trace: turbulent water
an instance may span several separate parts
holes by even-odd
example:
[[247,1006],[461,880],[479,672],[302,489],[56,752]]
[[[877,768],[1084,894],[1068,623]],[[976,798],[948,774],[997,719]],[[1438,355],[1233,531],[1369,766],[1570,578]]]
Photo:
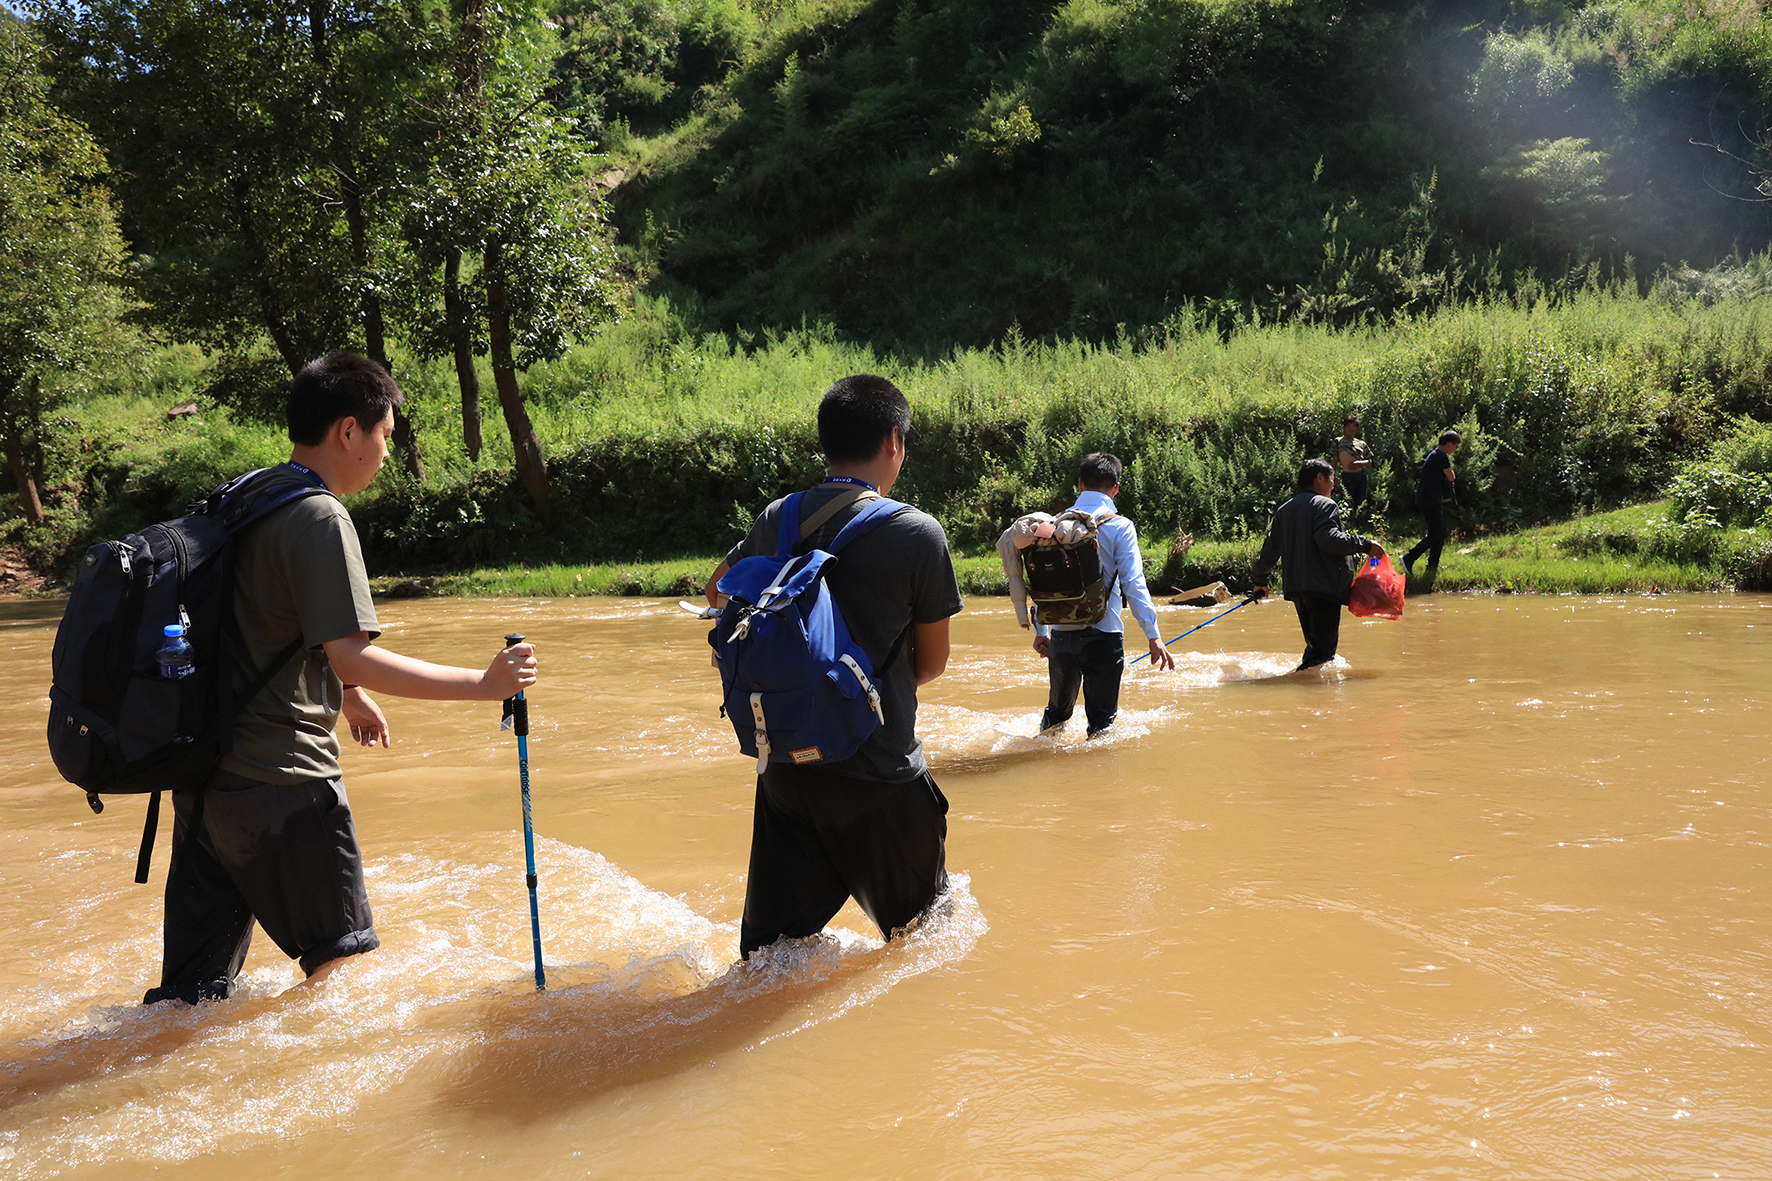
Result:
[[[702,624],[659,601],[383,603],[386,645],[432,659],[481,664],[513,628],[541,644],[532,756],[548,992],[533,990],[514,750],[491,705],[387,702],[395,748],[346,756],[381,948],[311,989],[261,936],[236,999],[196,1008],[136,1004],[157,978],[163,831],[152,885],[131,882],[141,803],[118,799],[99,817],[54,772],[41,745],[54,608],[14,604],[0,619],[7,765],[0,769],[0,1177],[291,1176],[341,1171],[393,1178],[624,1176],[1479,1178],[1767,1177],[1772,1171],[1768,764],[1772,761],[1772,600],[1757,597],[1555,598],[1445,596],[1412,602],[1401,623],[1345,623],[1341,659],[1311,674],[1288,675],[1302,643],[1287,607],[1255,606],[1187,637],[1174,672],[1130,671],[1118,724],[1101,740],[1035,734],[1046,675],[1001,600],[975,600],[957,621],[950,673],[925,690],[920,729],[949,800],[952,891],[910,936],[887,945],[851,905],[822,937],[734,968],[754,780],[717,713]],[[1206,617],[1179,607],[1161,613],[1169,635]]]

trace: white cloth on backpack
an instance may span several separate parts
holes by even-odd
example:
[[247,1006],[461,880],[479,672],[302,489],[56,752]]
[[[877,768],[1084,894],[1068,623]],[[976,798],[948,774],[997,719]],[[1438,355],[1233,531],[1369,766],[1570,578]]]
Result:
[[998,539],[997,548],[1008,584],[1009,594],[1020,627],[1029,629],[1031,622],[1027,606],[1027,597],[1019,551],[1041,542],[1068,544],[1080,541],[1097,531],[1102,523],[1117,515],[1112,509],[1094,514],[1074,508],[1056,516],[1042,512],[1027,514],[1013,522]]
[[997,547],[1008,584],[1009,593],[1020,627],[1027,628],[1031,626],[1027,608],[1026,590],[1018,551],[1032,545],[1037,541],[1052,537],[1055,530],[1054,518],[1049,513],[1032,513],[1017,519],[1000,536]]

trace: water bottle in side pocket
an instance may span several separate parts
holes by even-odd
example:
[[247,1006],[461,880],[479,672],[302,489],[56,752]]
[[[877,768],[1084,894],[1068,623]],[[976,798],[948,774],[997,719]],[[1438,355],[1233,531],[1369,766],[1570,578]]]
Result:
[[156,653],[161,679],[180,679],[190,675],[195,671],[193,650],[185,635],[183,624],[170,624],[163,628],[164,641]]

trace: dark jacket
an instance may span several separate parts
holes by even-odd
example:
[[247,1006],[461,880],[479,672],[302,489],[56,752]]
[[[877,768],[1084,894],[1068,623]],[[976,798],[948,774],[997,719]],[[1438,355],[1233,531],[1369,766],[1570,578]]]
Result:
[[1369,552],[1371,540],[1341,530],[1339,508],[1334,500],[1302,490],[1278,508],[1253,569],[1254,582],[1266,586],[1277,563],[1284,565],[1284,598],[1290,602],[1303,598],[1347,603],[1354,572],[1347,567],[1347,555]]

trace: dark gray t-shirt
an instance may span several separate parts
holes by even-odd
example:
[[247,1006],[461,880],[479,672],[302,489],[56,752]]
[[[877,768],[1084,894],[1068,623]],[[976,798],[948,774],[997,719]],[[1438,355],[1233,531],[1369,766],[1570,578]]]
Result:
[[[908,506],[845,547],[828,569],[827,583],[852,637],[872,662],[885,720],[850,759],[829,765],[830,771],[888,782],[908,782],[928,769],[915,731],[916,681],[908,631],[912,623],[927,624],[947,619],[963,607],[944,531],[933,517]],[[776,553],[782,502],[777,499],[755,521],[746,538],[727,554],[731,566],[746,557]],[[794,550],[797,554],[828,545],[857,509],[844,509]],[[801,501],[801,519],[809,517],[846,486],[822,485],[809,490]],[[901,636],[905,637],[890,665],[879,671]]]
[[231,672],[235,692],[241,692],[298,637],[304,650],[279,668],[263,690],[242,708],[235,725],[233,750],[220,759],[222,769],[262,782],[293,784],[340,777],[339,744],[334,728],[341,708],[343,688],[321,644],[359,632],[380,633],[354,525],[345,507],[332,495],[313,495],[275,511],[241,535],[236,551],[234,614],[245,647]]

